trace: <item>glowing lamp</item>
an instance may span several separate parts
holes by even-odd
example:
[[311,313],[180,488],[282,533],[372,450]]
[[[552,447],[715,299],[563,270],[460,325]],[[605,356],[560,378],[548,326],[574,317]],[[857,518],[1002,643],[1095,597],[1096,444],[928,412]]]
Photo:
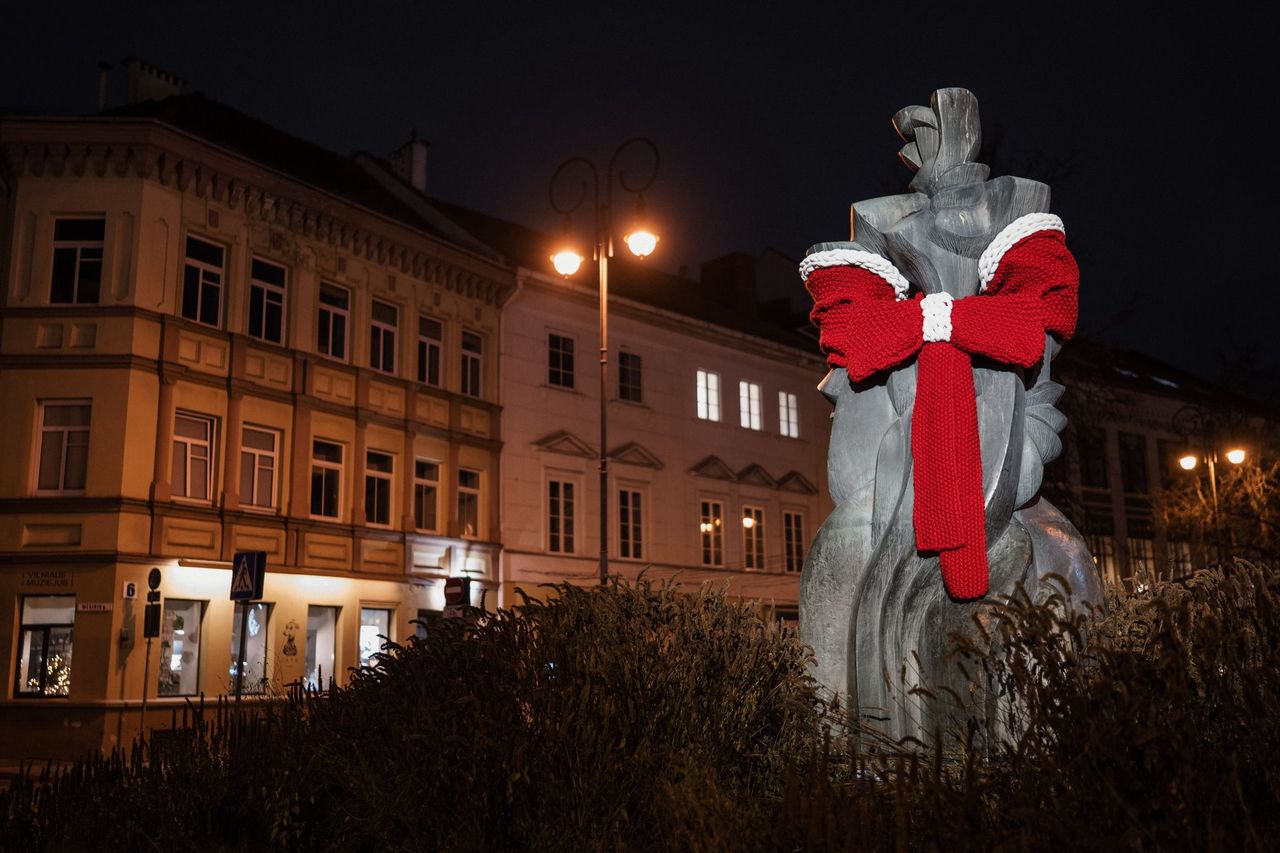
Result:
[[624,240],[632,253],[638,257],[646,257],[653,252],[659,239],[657,235],[643,227],[639,227],[625,236]]
[[556,271],[561,275],[566,277],[574,275],[579,269],[584,260],[583,256],[571,249],[565,249],[550,257]]
[[1193,455],[1184,455],[1178,460],[1181,468],[1188,471],[1193,470],[1197,464],[1197,458]]
[[1229,462],[1235,465],[1241,464],[1245,461],[1246,453],[1244,449],[1239,448],[1235,448],[1230,450],[1226,453],[1226,457]]
[[749,529],[753,528],[755,524],[755,519],[749,516],[745,516],[742,520],[742,524],[744,528]]

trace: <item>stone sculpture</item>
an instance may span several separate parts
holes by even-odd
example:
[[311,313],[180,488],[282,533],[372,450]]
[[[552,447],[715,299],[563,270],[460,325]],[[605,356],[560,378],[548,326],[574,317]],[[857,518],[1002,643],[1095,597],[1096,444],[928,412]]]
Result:
[[[977,495],[977,469],[972,476],[978,539],[976,559],[990,566],[981,586],[955,586],[955,571],[945,587],[938,554],[920,550],[913,512],[925,500],[926,521],[962,508],[939,503],[938,495],[921,495],[913,474],[913,418],[918,408],[917,382],[923,351],[868,375],[849,366],[831,369],[819,388],[835,406],[828,462],[829,485],[835,508],[817,534],[803,567],[800,595],[801,638],[815,649],[818,682],[849,700],[851,712],[895,737],[928,737],[934,726],[931,710],[912,687],[950,687],[964,696],[969,688],[946,658],[952,633],[975,631],[974,618],[990,618],[988,603],[1013,593],[1020,582],[1032,597],[1043,598],[1057,587],[1046,579],[1053,574],[1066,580],[1073,607],[1103,604],[1098,572],[1078,531],[1039,493],[1044,465],[1060,454],[1065,417],[1054,407],[1064,388],[1051,380],[1050,362],[1059,349],[1064,323],[1046,322],[1033,339],[1035,353],[1023,367],[976,355],[963,355],[962,379],[972,372],[982,491]],[[988,181],[989,167],[974,161],[981,142],[976,98],[967,90],[954,88],[935,91],[930,107],[908,106],[894,117],[894,127],[907,143],[899,156],[916,173],[907,193],[853,204],[851,241],[814,245],[801,270],[814,294],[814,269],[855,259],[862,275],[898,288],[899,307],[884,310],[911,317],[917,350],[923,341],[951,341],[951,313],[986,285],[993,262],[1011,242],[1050,221],[1048,185],[1008,175]],[[824,316],[825,294],[814,313],[830,355],[834,312]],[[1074,282],[1070,294],[1070,327],[1075,319]],[[980,546],[985,522],[985,560]]]

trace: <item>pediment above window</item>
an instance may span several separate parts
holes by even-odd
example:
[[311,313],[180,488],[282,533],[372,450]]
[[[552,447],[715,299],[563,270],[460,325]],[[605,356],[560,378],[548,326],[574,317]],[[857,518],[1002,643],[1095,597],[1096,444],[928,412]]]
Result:
[[814,496],[819,492],[810,481],[797,471],[792,470],[778,479],[776,486],[779,490]]
[[725,462],[715,455],[709,455],[691,467],[690,472],[696,475],[721,480],[733,482],[738,478]]
[[589,459],[595,459],[598,455],[594,448],[589,444],[568,431],[563,430],[552,433],[531,443],[539,450],[555,453]]
[[761,465],[753,463],[740,471],[736,475],[739,482],[764,486],[770,488],[776,488],[778,483]]
[[662,461],[646,448],[635,442],[630,442],[613,449],[610,453],[610,458],[614,461],[624,464],[660,470],[664,467]]

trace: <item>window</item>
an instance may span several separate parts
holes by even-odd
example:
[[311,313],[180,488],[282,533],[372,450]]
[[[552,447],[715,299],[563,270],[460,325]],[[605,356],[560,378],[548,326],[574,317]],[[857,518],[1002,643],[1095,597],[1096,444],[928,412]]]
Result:
[[275,491],[277,464],[278,432],[245,426],[242,433],[240,500],[242,505],[263,508],[275,507]]
[[88,219],[59,219],[55,221],[50,303],[58,304],[99,304],[103,256],[105,220],[101,218]]
[[443,327],[441,321],[425,316],[420,316],[417,355],[417,377],[419,382],[438,387],[441,383],[441,361],[443,334]]
[[799,438],[797,398],[795,394],[780,391],[778,395],[780,432],[784,437]]
[[1119,435],[1119,449],[1121,476],[1123,488],[1127,492],[1142,493],[1148,491],[1148,482],[1146,452],[1146,438],[1140,435],[1122,432]]
[[551,333],[548,337],[548,384],[570,389],[574,388],[574,338]]
[[359,666],[370,666],[374,661],[374,656],[380,651],[385,643],[393,639],[391,634],[392,610],[381,608],[361,608],[361,620],[359,634]]
[[697,415],[699,419],[714,421],[721,421],[720,406],[720,390],[718,374],[700,369],[697,373]]
[[[265,693],[268,684],[267,665],[267,641],[270,605],[262,602],[236,602],[234,606],[231,641],[229,676],[229,690],[233,690],[238,672],[243,671],[242,692],[247,693]],[[242,616],[248,608],[244,658],[237,663],[241,632]]]
[[1188,541],[1170,540],[1167,545],[1169,567],[1173,578],[1181,578],[1191,573],[1193,566],[1191,545]]
[[464,330],[462,334],[461,347],[461,394],[477,398],[481,396],[482,356],[482,338],[479,334]]
[[745,381],[739,382],[740,420],[740,425],[744,428],[755,430],[762,430],[761,405],[761,390],[758,384]]
[[389,525],[391,516],[391,500],[393,465],[393,459],[390,454],[369,450],[366,455],[365,506],[366,523],[380,525]]
[[254,258],[251,264],[248,334],[252,337],[275,344],[283,344],[284,336],[286,270],[280,266]]
[[439,464],[431,461],[418,459],[415,461],[414,480],[414,510],[415,528],[423,530],[438,530],[437,508],[439,485]]
[[319,353],[344,362],[347,357],[346,339],[349,316],[350,294],[346,289],[334,285],[321,283],[319,290],[319,306],[317,336],[317,348]]
[[548,497],[548,528],[549,536],[548,549],[553,552],[571,553],[575,551],[574,535],[575,531],[575,488],[572,482],[550,479]]
[[16,695],[43,696],[68,696],[72,658],[72,642],[76,604],[74,595],[55,595],[51,596],[22,596],[15,688]]
[[744,506],[742,514],[744,565],[746,569],[764,569],[764,512],[762,508],[751,506]]
[[47,402],[40,405],[40,440],[36,488],[37,492],[83,492],[86,480],[91,403],[85,401]]
[[805,544],[803,514],[796,512],[784,511],[783,516],[784,548],[785,568],[786,572],[800,572],[803,566]]
[[1110,535],[1099,533],[1087,533],[1084,538],[1095,563],[1098,567],[1100,573],[1103,578],[1114,580],[1116,571],[1114,538]]
[[372,304],[370,348],[370,366],[374,369],[394,374],[396,369],[395,345],[396,331],[398,324],[398,311],[395,306],[375,300]]
[[477,470],[459,469],[458,478],[457,503],[459,532],[462,536],[475,537],[479,535],[479,516],[480,474]]
[[341,481],[343,462],[343,447],[339,444],[315,438],[313,442],[313,455],[311,485],[311,514],[317,517],[340,518]]
[[335,676],[336,650],[336,625],[338,608],[330,606],[308,606],[305,661],[306,671],[304,678],[307,686],[318,689],[327,686],[327,680]]
[[619,351],[619,399],[638,403],[643,401],[642,373],[642,360],[640,355],[626,351]]
[[1153,542],[1152,538],[1131,536],[1128,540],[1129,571],[1131,575],[1139,575],[1148,576],[1152,574],[1154,568],[1153,549]]
[[199,692],[198,675],[203,602],[165,598],[163,605],[163,618],[161,623],[158,695],[163,696],[195,695]]
[[184,318],[215,327],[220,325],[221,300],[223,283],[225,251],[223,247],[189,236],[186,241],[186,258],[184,272],[181,313]]
[[700,514],[701,562],[705,565],[723,565],[723,517],[722,504],[718,501],[705,501],[701,501]]
[[1090,488],[1109,489],[1107,458],[1107,436],[1105,430],[1097,427],[1082,426],[1077,429],[1078,442],[1076,443],[1080,463],[1081,485]]
[[207,416],[179,412],[175,416],[172,461],[172,496],[209,502],[212,492],[214,424],[213,419]]
[[619,494],[619,556],[628,559],[643,559],[642,522],[642,497],[640,491],[632,489],[620,489]]

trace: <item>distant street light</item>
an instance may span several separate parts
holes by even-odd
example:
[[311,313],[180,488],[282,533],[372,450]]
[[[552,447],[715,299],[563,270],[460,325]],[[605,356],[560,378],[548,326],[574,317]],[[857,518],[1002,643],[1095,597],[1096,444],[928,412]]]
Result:
[[[594,258],[598,261],[599,281],[600,397],[599,429],[600,433],[600,515],[599,534],[600,542],[599,579],[602,586],[608,583],[608,459],[607,426],[608,388],[607,376],[608,358],[608,259],[613,256],[612,209],[612,190],[616,179],[622,190],[636,194],[636,214],[631,228],[623,239],[630,251],[638,257],[646,257],[654,251],[659,238],[645,223],[643,194],[655,181],[659,164],[659,154],[655,144],[645,137],[635,137],[620,144],[610,158],[605,176],[603,201],[600,192],[600,172],[595,163],[581,156],[565,160],[554,171],[549,187],[549,199],[553,209],[565,217],[565,244],[550,258],[557,273],[566,277],[576,274],[585,259],[569,242],[571,216],[586,202],[587,182],[582,180],[577,198],[570,205],[561,205],[556,198],[557,182],[567,170],[582,165],[590,172],[594,226]],[[647,148],[652,156],[652,164],[643,180],[630,181],[625,170],[617,167],[623,153],[636,147]]]
[[[1173,428],[1185,438],[1195,435],[1201,440],[1202,453],[1186,453],[1177,460],[1181,468],[1187,471],[1193,471],[1202,460],[1206,463],[1211,494],[1213,519],[1217,552],[1220,560],[1223,554],[1223,542],[1220,507],[1216,470],[1220,461],[1216,444],[1216,426],[1211,413],[1197,406],[1189,405],[1181,408],[1173,416]],[[1224,452],[1225,460],[1233,465],[1241,465],[1248,456],[1243,448],[1234,447]]]

